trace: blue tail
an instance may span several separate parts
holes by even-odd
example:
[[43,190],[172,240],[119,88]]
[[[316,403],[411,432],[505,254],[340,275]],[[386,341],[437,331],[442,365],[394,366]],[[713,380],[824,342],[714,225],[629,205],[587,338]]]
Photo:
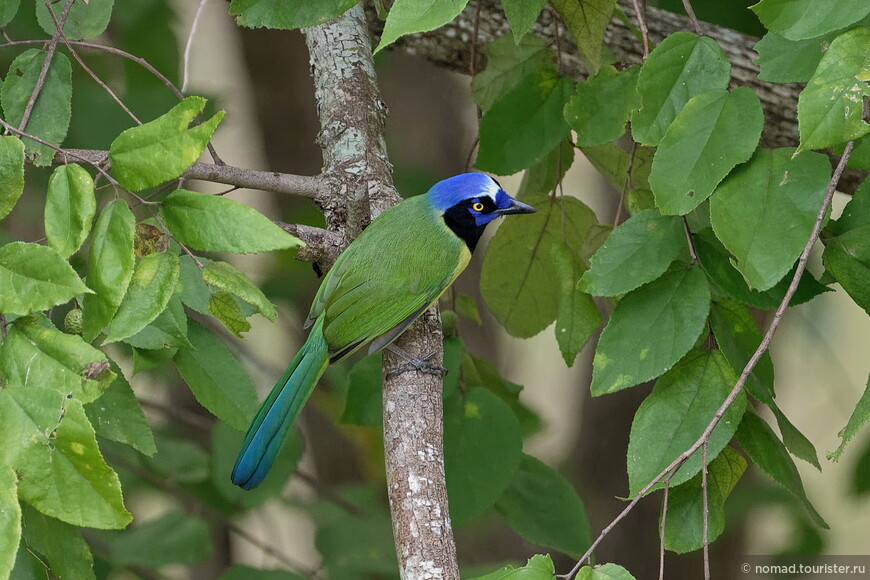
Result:
[[248,430],[241,450],[236,461],[231,477],[233,483],[245,489],[252,489],[261,483],[268,473],[287,434],[329,362],[328,348],[322,334],[322,318],[313,327],[306,342],[297,354],[260,408]]

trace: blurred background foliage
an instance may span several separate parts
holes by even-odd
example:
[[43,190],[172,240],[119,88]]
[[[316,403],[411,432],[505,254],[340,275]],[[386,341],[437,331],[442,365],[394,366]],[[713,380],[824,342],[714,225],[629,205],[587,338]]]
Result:
[[[155,431],[157,453],[149,459],[126,447],[101,441],[107,459],[120,475],[126,503],[138,520],[130,532],[86,532],[98,578],[266,578],[327,577],[340,579],[397,577],[385,492],[380,428],[341,423],[353,361],[331,368],[302,415],[302,437],[286,447],[279,473],[255,493],[242,493],[227,478],[242,434],[216,421],[191,396],[172,366],[139,372],[131,382]],[[300,32],[237,28],[226,14],[226,2],[209,2],[191,49],[189,92],[209,97],[207,116],[219,108],[228,112],[214,144],[223,158],[232,165],[310,175],[320,172],[320,151],[315,142],[318,127],[306,49]],[[588,394],[592,348],[585,348],[573,369],[566,369],[550,332],[525,341],[510,338],[483,308],[481,325],[459,316],[459,334],[471,353],[493,362],[507,380],[526,386],[522,397],[541,425],[524,449],[566,474],[584,501],[593,534],[607,524],[623,505],[626,443],[635,409],[652,388],[648,385],[591,401]],[[717,579],[736,578],[740,573],[733,564],[742,553],[867,553],[866,530],[870,522],[870,440],[865,432],[838,463],[824,462],[822,475],[800,462],[808,494],[832,526],[820,531],[783,490],[754,473],[740,481],[727,507],[726,533],[711,547]],[[840,292],[824,295],[791,313],[772,349],[781,383],[796,383],[781,395],[780,404],[820,450],[832,450],[863,384],[870,333],[865,315]],[[477,112],[469,93],[470,78],[438,69],[422,59],[387,50],[375,58],[382,95],[390,110],[386,135],[397,188],[407,195],[424,191],[436,180],[465,170],[476,135]],[[289,251],[236,260],[279,308],[278,325],[259,319],[243,341],[224,333],[224,340],[246,367],[262,395],[304,338],[300,323],[319,283],[309,264],[294,261]],[[181,0],[117,0],[105,42],[148,61],[179,87],[182,81],[181,59],[197,3]],[[522,562],[541,548],[520,539],[493,510],[456,531],[459,556],[469,577],[504,562]],[[104,52],[83,50],[88,64],[143,121],[161,115],[178,101],[160,81],[134,62]],[[66,147],[105,149],[131,121],[91,79],[74,67],[73,115]],[[658,567],[658,500],[644,501],[597,550],[599,561],[617,561],[643,579]],[[27,167],[28,190],[0,228],[0,242],[41,239],[43,198],[50,168]],[[605,224],[614,216],[618,196],[586,162],[575,164],[563,185],[566,193],[582,198]],[[322,215],[306,200],[237,190],[230,195],[283,221],[322,225]],[[756,35],[765,32],[744,0],[692,0],[700,19]],[[46,38],[31,10],[23,9],[6,31],[11,39]],[[700,553],[668,558],[668,577],[698,576]],[[451,295],[479,296],[480,252]],[[44,578],[46,574],[36,558],[22,553],[14,578]],[[129,348],[119,343],[112,351],[130,377],[133,358]],[[7,70],[18,50],[0,50],[0,70]],[[657,6],[681,12],[680,0],[658,0]],[[248,569],[288,568],[300,574],[276,572],[271,576]],[[574,564],[568,556],[555,556],[557,571]],[[60,325],[66,312],[56,308],[51,318]],[[519,186],[516,178],[502,183],[509,192]],[[292,471],[294,475],[277,497],[272,497]],[[38,513],[25,513],[28,522],[38,522]],[[220,190],[202,183],[202,191]]]

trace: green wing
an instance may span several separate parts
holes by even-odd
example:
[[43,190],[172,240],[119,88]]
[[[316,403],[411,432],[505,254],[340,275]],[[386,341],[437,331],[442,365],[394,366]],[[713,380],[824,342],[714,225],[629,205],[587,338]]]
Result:
[[383,213],[343,253],[324,279],[309,313],[308,325],[319,317],[324,316],[323,333],[329,347],[331,359],[335,361],[372,340],[372,352],[389,344],[441,295],[467,265],[470,255],[464,243],[454,235],[430,206],[424,195],[404,201]]

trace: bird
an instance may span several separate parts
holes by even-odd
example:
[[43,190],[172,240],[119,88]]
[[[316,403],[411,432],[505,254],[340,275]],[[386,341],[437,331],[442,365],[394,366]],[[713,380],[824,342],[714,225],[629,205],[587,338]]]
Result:
[[[304,328],[310,328],[307,339],[259,409],[248,430],[231,475],[232,482],[245,489],[253,489],[263,481],[273,464],[287,434],[327,366],[355,352],[367,344],[369,355],[389,346],[424,312],[433,305],[466,267],[487,225],[498,217],[513,214],[535,213],[535,208],[508,195],[494,178],[482,173],[472,172],[452,176],[433,185],[426,194],[410,197],[384,211],[347,247],[324,277],[312,303]],[[425,371],[433,366],[397,350],[417,368]]]

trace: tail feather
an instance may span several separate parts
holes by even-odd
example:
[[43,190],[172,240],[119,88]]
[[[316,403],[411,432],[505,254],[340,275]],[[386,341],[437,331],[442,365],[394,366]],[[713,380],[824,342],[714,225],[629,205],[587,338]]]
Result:
[[262,405],[248,430],[241,450],[236,461],[231,477],[233,483],[245,489],[252,489],[261,483],[273,464],[287,434],[329,362],[328,348],[323,337],[321,328],[322,322],[318,321],[306,342],[297,354]]

